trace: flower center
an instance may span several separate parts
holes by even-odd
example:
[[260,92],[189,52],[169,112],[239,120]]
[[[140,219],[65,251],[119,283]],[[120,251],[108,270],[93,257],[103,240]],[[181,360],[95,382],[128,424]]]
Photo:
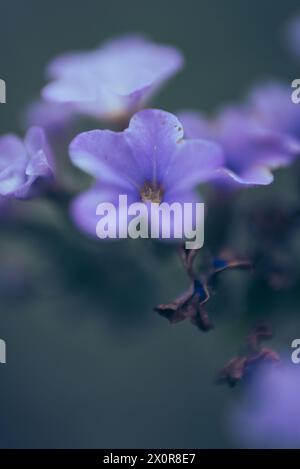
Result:
[[140,191],[141,199],[144,202],[161,203],[163,195],[163,189],[156,185],[155,186],[151,183],[147,182],[146,181]]

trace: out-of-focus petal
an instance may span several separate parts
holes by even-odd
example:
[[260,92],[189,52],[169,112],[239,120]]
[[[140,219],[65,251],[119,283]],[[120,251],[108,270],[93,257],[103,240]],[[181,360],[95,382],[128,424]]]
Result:
[[36,181],[42,179],[47,180],[52,179],[54,169],[53,164],[52,155],[43,130],[37,127],[33,127],[27,132],[24,143],[17,137],[13,135],[9,135],[5,136],[0,139],[0,195],[4,196],[20,198],[26,198],[31,196],[33,192],[33,186]]
[[27,151],[30,156],[28,164],[26,168],[26,174],[29,176],[43,176],[48,177],[53,175],[54,169],[54,161],[53,157],[52,152],[48,143],[44,130],[39,127],[31,127],[28,131],[25,137],[24,144]]
[[205,120],[202,115],[184,112],[180,114],[186,133],[197,138],[211,138],[221,145],[224,155],[224,167],[217,171],[215,180],[218,184],[236,187],[240,185],[264,185],[269,184],[274,180],[270,170],[289,165],[300,153],[299,141],[289,134],[280,129],[272,128],[258,111],[254,113],[254,107],[225,107],[212,121]]
[[8,134],[0,137],[0,171],[1,171],[18,160],[24,160],[26,157],[26,152],[22,140],[18,137],[12,134]]
[[277,448],[299,448],[300,444],[300,431],[299,427],[300,411],[299,391],[300,387],[300,375],[297,365],[284,362],[278,365],[262,366],[254,375],[251,381],[246,389],[241,401],[234,406],[230,421],[231,429],[236,438],[244,445],[248,447]]
[[190,111],[182,111],[177,114],[179,120],[182,122],[184,130],[184,137],[190,139],[202,138],[205,139],[207,138],[209,140],[213,138],[213,130],[210,122],[207,117],[199,112],[194,111]]
[[62,103],[66,102],[74,104],[74,108],[77,112],[102,118],[117,118],[123,116],[129,116],[141,107],[163,83],[180,69],[183,64],[182,54],[174,47],[156,44],[142,37],[136,36],[129,36],[106,43],[94,51],[65,54],[52,62],[48,69],[49,76],[55,79],[43,89],[43,97],[49,100]]
[[297,104],[292,101],[292,96],[293,88],[288,84],[276,81],[269,81],[256,85],[249,94],[247,104],[252,114],[264,127],[280,132],[285,133],[295,138],[300,140],[300,104]]
[[61,104],[44,101],[37,101],[30,104],[25,110],[22,121],[26,127],[37,126],[44,128],[47,132],[49,131],[53,135],[61,133],[67,129],[74,119],[74,110],[67,104]]

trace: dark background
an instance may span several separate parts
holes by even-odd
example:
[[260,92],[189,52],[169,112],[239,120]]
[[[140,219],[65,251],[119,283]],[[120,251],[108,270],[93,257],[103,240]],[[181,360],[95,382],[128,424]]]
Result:
[[[291,340],[300,334],[299,303],[296,293],[276,294],[254,291],[250,301],[245,293],[249,274],[229,274],[221,286],[212,316],[217,327],[212,333],[203,334],[186,322],[172,326],[151,310],[155,304],[170,300],[188,284],[172,248],[151,243],[125,242],[93,246],[83,240],[84,249],[79,248],[52,207],[41,200],[16,205],[22,221],[29,211],[36,221],[47,220],[46,226],[34,231],[28,222],[7,226],[5,220],[0,219],[0,337],[7,341],[7,365],[0,365],[0,447],[128,447],[187,448],[236,447],[227,423],[231,402],[238,398],[239,391],[216,386],[213,381],[217,371],[241,347],[245,333],[256,317],[271,319],[277,333],[272,345],[288,353]],[[299,66],[289,56],[282,39],[283,26],[297,11],[300,1],[242,0],[132,1],[70,0],[34,1],[0,0],[0,76],[7,82],[7,105],[0,105],[0,132],[22,132],[20,114],[25,105],[37,96],[44,83],[44,69],[49,59],[66,50],[92,48],[105,39],[127,32],[144,32],[158,42],[174,44],[184,52],[187,67],[155,98],[154,105],[173,112],[181,108],[212,110],[228,101],[239,99],[251,84],[266,76],[290,80],[299,77]],[[294,201],[295,193],[286,191],[290,176],[283,171],[272,188],[257,189],[252,202],[281,197]]]

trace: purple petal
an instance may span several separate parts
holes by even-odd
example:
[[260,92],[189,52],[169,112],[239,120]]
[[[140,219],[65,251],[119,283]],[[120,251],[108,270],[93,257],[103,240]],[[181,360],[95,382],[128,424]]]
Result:
[[[233,180],[234,179],[241,184],[249,185],[253,185],[257,184],[262,185],[267,185],[273,182],[274,178],[274,177],[270,170],[267,168],[263,166],[252,166],[252,167],[245,171],[239,176],[237,177],[233,177]],[[229,176],[231,176],[229,172]]]
[[157,110],[145,110],[138,113],[131,119],[129,128],[122,132],[114,132],[106,130],[96,130],[79,134],[70,145],[70,157],[74,164],[95,177],[104,181],[115,183],[124,187],[132,187],[141,188],[145,182],[160,182],[178,148],[178,142],[182,139],[183,133],[181,124],[172,114]]
[[202,138],[209,136],[219,143],[223,148],[225,164],[225,168],[218,171],[216,179],[217,183],[227,183],[235,185],[244,184],[248,185],[261,184],[269,184],[274,180],[270,170],[289,165],[300,152],[299,142],[290,135],[267,126],[257,111],[253,112],[246,108],[238,107],[227,107],[218,114],[214,121],[208,122],[200,115],[193,113],[183,113],[181,116],[188,134]]
[[113,132],[108,130],[93,130],[95,131],[85,132],[79,135],[71,142],[70,149],[70,156],[73,163],[78,167],[93,176],[104,181],[120,185],[122,187],[128,188],[135,187],[141,184],[142,175],[139,173],[137,164],[129,146],[124,137],[124,133]]
[[132,117],[128,130],[125,131],[125,137],[143,176],[144,181],[154,181],[159,182],[163,180],[164,174],[176,154],[179,144],[183,137],[183,129],[181,124],[175,116],[167,112],[154,109],[148,109],[139,112]]
[[289,84],[278,82],[267,82],[258,85],[253,88],[248,98],[248,104],[251,111],[262,125],[273,130],[286,133],[300,140],[300,105],[292,102],[292,92],[293,90]]
[[25,137],[24,144],[28,154],[30,155],[30,159],[26,168],[26,175],[30,176],[43,177],[49,177],[53,175],[54,169],[54,161],[53,157],[52,152],[48,144],[44,130],[39,127],[31,127],[28,131]]
[[[118,210],[119,204],[119,194],[127,195],[128,200],[128,204],[136,202],[137,198],[136,194],[132,191],[125,192],[124,189],[118,186],[110,185],[103,185],[96,184],[92,188],[76,197],[73,201],[71,207],[71,216],[78,227],[84,232],[95,238],[96,236],[96,227],[99,220],[99,217],[96,213],[97,206],[101,203],[112,203],[116,209],[117,216],[126,216],[126,213],[120,214]],[[119,224],[117,219],[117,229]],[[111,223],[115,223],[113,219]]]
[[[70,155],[74,164],[99,180],[95,189],[81,196],[75,201],[73,214],[80,226],[90,232],[95,233],[96,218],[95,213],[96,202],[103,190],[104,197],[111,197],[107,191],[112,190],[115,198],[117,194],[130,193],[134,202],[145,200],[146,205],[151,207],[151,197],[143,199],[143,192],[149,187],[150,193],[157,191],[159,195],[158,199],[160,203],[167,202],[171,203],[176,202],[181,205],[185,202],[196,203],[196,195],[192,190],[197,184],[212,178],[223,163],[223,156],[221,147],[217,144],[204,140],[196,140],[182,141],[183,131],[181,124],[175,116],[164,111],[150,109],[138,112],[131,120],[129,128],[122,132],[113,132],[106,130],[97,130],[81,134],[74,139],[70,146]],[[173,231],[175,225],[171,225]]]
[[263,367],[259,370],[242,398],[242,401],[233,408],[233,416],[231,420],[231,427],[237,439],[248,446],[262,447],[287,448],[299,447],[300,443],[300,432],[299,428],[300,410],[299,392],[300,386],[300,374],[296,364],[283,363],[280,365]]
[[94,116],[110,118],[130,115],[145,103],[150,97],[162,84],[182,67],[183,61],[181,53],[175,48],[168,46],[157,45],[143,38],[135,36],[122,38],[105,44],[95,51],[66,54],[53,61],[49,68],[49,75],[55,80],[43,89],[43,96],[50,101],[74,103],[78,112]]
[[0,171],[6,168],[15,162],[19,160],[24,160],[26,157],[26,152],[22,140],[16,136],[11,134],[7,134],[7,135],[0,137]]
[[18,191],[23,188],[26,183],[25,173],[26,167],[26,162],[18,161],[16,164],[8,166],[0,172],[0,195],[5,196],[10,195],[14,195],[18,194]]
[[67,104],[60,104],[43,101],[37,101],[29,105],[25,111],[23,119],[27,125],[32,126],[39,126],[43,128],[48,132],[54,135],[61,133],[68,130],[69,126],[74,119],[74,110],[72,110],[72,106],[68,106]]
[[12,135],[5,136],[0,139],[0,195],[21,198],[30,197],[33,187],[33,183],[39,179],[48,179],[53,177],[53,164],[51,160],[52,156],[45,137],[44,131],[37,127],[33,127],[27,133],[24,143],[19,139]]
[[196,185],[214,177],[216,170],[220,169],[224,162],[223,152],[221,146],[215,143],[205,140],[194,140],[182,141],[178,147],[176,154],[167,170],[163,181],[163,185],[170,190],[183,190],[192,188]]

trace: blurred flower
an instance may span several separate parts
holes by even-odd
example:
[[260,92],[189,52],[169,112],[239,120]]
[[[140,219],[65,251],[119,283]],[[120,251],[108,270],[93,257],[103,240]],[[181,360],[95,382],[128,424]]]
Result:
[[27,133],[23,142],[20,138],[12,134],[8,134],[0,137],[0,196],[4,197],[27,198],[33,196],[39,182],[51,179],[53,175],[53,165],[51,152],[46,139],[44,131],[38,127],[32,127]]
[[185,134],[187,138],[210,138],[220,143],[224,151],[226,169],[219,172],[217,181],[225,183],[251,185],[268,185],[274,180],[271,170],[279,167],[288,165],[300,151],[300,144],[291,137],[287,135],[262,125],[249,110],[241,107],[227,107],[220,112],[214,120],[208,120],[202,115],[195,112],[183,112],[178,115],[185,127]]
[[193,203],[199,200],[194,190],[196,185],[213,177],[215,170],[222,166],[223,158],[221,148],[215,143],[199,139],[184,141],[182,125],[174,115],[164,111],[151,109],[136,113],[131,120],[128,128],[122,132],[114,132],[107,130],[96,130],[82,133],[75,138],[70,146],[70,153],[71,159],[76,166],[95,177],[97,182],[92,189],[78,196],[73,203],[72,211],[75,221],[85,231],[95,236],[97,223],[96,208],[100,202],[112,202],[117,209],[119,195],[127,195],[129,205],[133,202],[156,203],[166,202],[170,204],[174,202],[182,203],[187,202]]
[[71,105],[65,104],[55,103],[39,100],[41,101],[36,101],[30,104],[25,111],[23,118],[27,126],[39,126],[43,128],[50,137],[56,137],[62,135],[69,130],[69,127],[74,120],[74,113]]
[[183,66],[183,55],[175,48],[170,46],[158,45],[141,36],[126,36],[105,43],[97,49],[87,52],[70,53],[60,56],[51,63],[48,69],[49,78],[54,80],[46,86],[42,93],[45,99],[58,103],[67,103],[72,104],[74,111],[82,114],[98,118],[125,121],[136,111],[142,107],[160,86]]
[[291,98],[293,89],[292,87],[284,83],[272,81],[263,83],[253,88],[248,97],[248,105],[250,110],[260,124],[274,131],[287,134],[296,139],[300,142],[300,104],[294,104]]
[[300,377],[299,366],[287,363],[273,365],[262,365],[255,374],[244,394],[240,403],[235,405],[233,409],[233,414],[230,420],[231,427],[237,439],[244,445],[253,447],[274,448],[300,448],[300,400],[299,396],[300,386]]

